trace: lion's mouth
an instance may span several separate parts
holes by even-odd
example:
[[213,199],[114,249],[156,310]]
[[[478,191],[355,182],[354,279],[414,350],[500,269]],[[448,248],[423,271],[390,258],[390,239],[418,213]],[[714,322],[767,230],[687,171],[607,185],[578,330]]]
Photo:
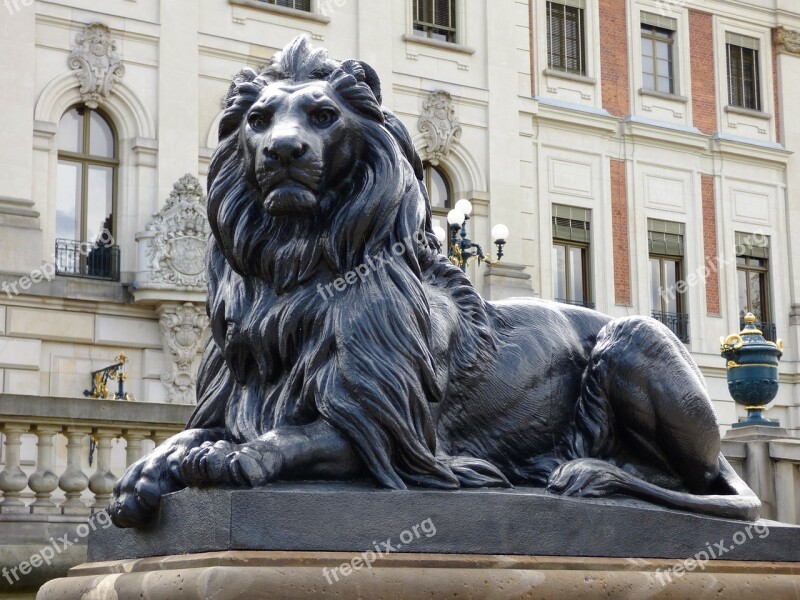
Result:
[[307,215],[314,214],[318,208],[317,194],[315,190],[318,185],[318,178],[312,177],[305,173],[297,173],[289,169],[278,171],[266,171],[259,173],[259,183],[264,195],[264,209],[272,216]]
[[312,191],[303,185],[293,180],[288,180],[269,191],[264,200],[264,209],[272,216],[313,215],[318,209],[317,197]]

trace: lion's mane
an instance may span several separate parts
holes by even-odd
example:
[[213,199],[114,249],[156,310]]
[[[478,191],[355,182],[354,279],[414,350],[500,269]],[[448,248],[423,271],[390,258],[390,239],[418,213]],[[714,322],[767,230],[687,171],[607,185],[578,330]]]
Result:
[[[368,65],[355,61],[335,62],[321,50],[311,50],[305,37],[296,39],[259,74],[247,69],[238,74],[231,85],[219,131],[220,143],[210,164],[208,213],[213,236],[208,252],[209,312],[212,332],[199,370],[198,405],[187,427],[224,427],[231,440],[241,444],[280,426],[302,425],[322,416],[349,438],[372,475],[383,486],[401,489],[410,484],[449,488],[467,484],[484,485],[489,481],[460,462],[437,454],[435,429],[428,405],[470,384],[471,357],[492,355],[488,308],[462,273],[438,253],[438,243],[431,230],[430,207],[421,180],[422,166],[406,129],[392,113],[382,107],[378,78]],[[329,81],[339,100],[360,116],[366,141],[364,156],[353,157],[351,174],[323,194],[318,217],[270,217],[263,208],[260,192],[246,177],[241,122],[264,88],[277,81],[303,82],[313,80]],[[437,285],[460,302],[463,323],[452,353],[468,359],[459,363],[460,372],[438,379],[431,349],[432,326],[425,284]],[[317,289],[384,252],[388,254],[396,243],[408,248],[360,282],[324,301]],[[407,243],[416,236],[428,243]]]

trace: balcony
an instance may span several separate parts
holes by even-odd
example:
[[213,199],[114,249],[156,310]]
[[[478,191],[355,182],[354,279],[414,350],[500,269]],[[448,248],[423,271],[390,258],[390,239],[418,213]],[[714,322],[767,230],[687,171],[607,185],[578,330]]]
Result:
[[580,301],[570,300],[555,298],[556,303],[557,302],[574,306],[578,306],[590,309],[595,309],[595,304],[591,302],[585,301]]
[[105,245],[61,239],[57,239],[55,247],[56,273],[60,275],[90,278],[111,281],[120,281],[120,248],[115,245]]
[[[777,331],[775,323],[768,322],[764,321],[757,321],[756,326],[763,334],[765,340],[773,342],[777,342]],[[744,319],[740,319],[739,324],[741,331],[746,326]]]
[[658,311],[653,311],[651,316],[665,325],[676,335],[681,342],[688,343],[690,339],[689,334],[689,315],[684,313],[670,313]]

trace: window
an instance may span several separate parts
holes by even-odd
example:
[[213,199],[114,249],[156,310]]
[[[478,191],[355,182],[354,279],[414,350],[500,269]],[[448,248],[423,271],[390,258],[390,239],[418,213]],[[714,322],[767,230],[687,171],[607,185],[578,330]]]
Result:
[[769,238],[762,235],[745,234],[737,232],[736,237],[737,269],[737,279],[740,327],[744,327],[744,316],[749,312],[755,316],[766,339],[773,341],[777,339],[775,326],[771,319],[769,292]]
[[731,106],[761,111],[759,56],[759,41],[754,38],[731,33],[727,33],[726,37],[727,45],[727,67],[728,73],[729,105]]
[[550,69],[581,75],[586,75],[585,59],[584,0],[549,0],[547,4],[547,31],[548,65]]
[[311,0],[259,0],[264,3],[309,12],[311,11]]
[[641,18],[643,89],[670,94],[675,94],[675,82],[673,48],[674,34],[677,28],[677,20],[670,18],[643,12]]
[[447,176],[439,167],[433,165],[428,162],[424,162],[424,182],[430,199],[432,214],[432,224],[441,227],[447,232],[448,240],[448,246],[451,245],[450,232],[447,221],[447,214],[454,206],[453,197],[451,189],[451,185]]
[[552,219],[553,233],[552,263],[554,299],[559,302],[594,308],[594,304],[591,302],[589,268],[590,220],[591,210],[559,205],[553,205],[553,215]]
[[648,239],[651,274],[651,295],[652,317],[662,322],[683,342],[689,342],[689,320],[685,307],[684,286],[679,284],[683,279],[683,266],[685,226],[680,223],[648,219]]
[[413,34],[419,36],[452,43],[456,43],[456,0],[413,0]]
[[118,163],[116,138],[110,123],[100,112],[84,107],[75,107],[66,112],[60,122],[57,136],[58,154],[56,218],[56,265],[58,273],[116,279],[118,275],[118,250],[113,245],[116,174]]

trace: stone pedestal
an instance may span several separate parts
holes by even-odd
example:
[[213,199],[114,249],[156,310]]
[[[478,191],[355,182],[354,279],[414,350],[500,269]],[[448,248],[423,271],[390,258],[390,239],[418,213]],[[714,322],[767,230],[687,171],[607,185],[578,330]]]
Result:
[[39,591],[38,599],[102,599],[265,598],[519,598],[698,597],[705,592],[717,598],[744,598],[756,588],[765,599],[796,598],[800,591],[800,527],[770,521],[742,522],[668,510],[631,499],[598,500],[565,498],[544,493],[541,489],[432,491],[428,490],[393,491],[347,484],[276,484],[253,490],[186,490],[166,497],[154,524],[142,530],[97,529],[89,538],[88,563],[70,571],[70,577],[50,582]]
[[238,552],[210,553],[124,561],[91,563],[74,568],[69,578],[51,582],[41,589],[36,600],[75,600],[85,598],[96,600],[207,600],[288,600],[318,598],[389,600],[430,598],[437,599],[489,599],[574,600],[608,598],[655,599],[679,598],[752,599],[757,591],[758,597],[771,600],[795,600],[800,594],[800,565],[763,562],[715,561],[701,567],[663,559],[564,558],[486,555],[390,554],[366,566],[356,555],[345,553],[300,552]]

